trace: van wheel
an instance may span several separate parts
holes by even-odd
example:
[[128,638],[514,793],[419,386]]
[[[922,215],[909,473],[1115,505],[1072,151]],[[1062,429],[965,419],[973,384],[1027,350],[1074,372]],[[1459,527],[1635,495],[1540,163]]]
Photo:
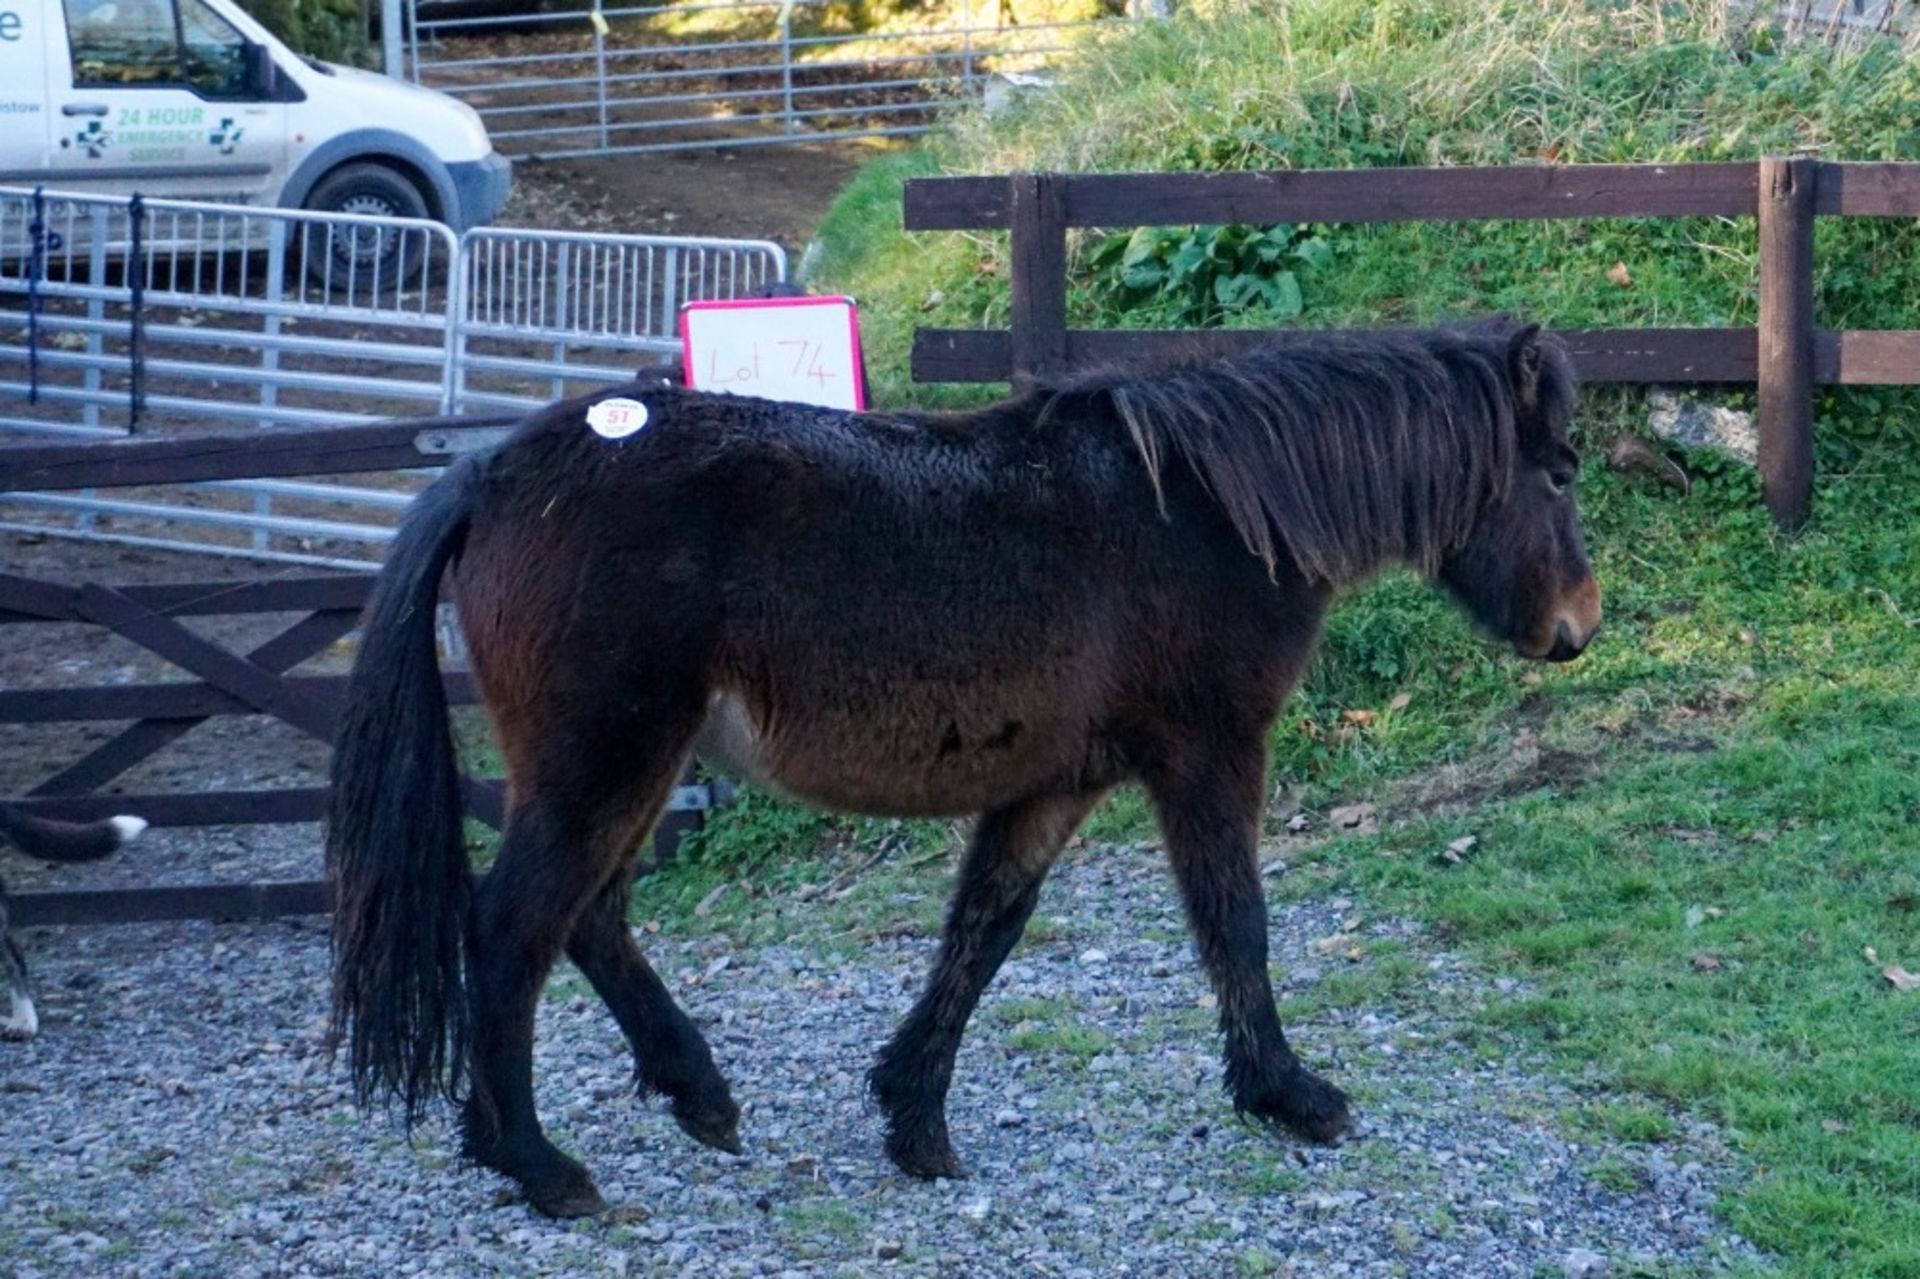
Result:
[[[367,295],[417,283],[425,269],[433,241],[418,231],[337,223],[309,224],[304,263],[312,281],[335,291]],[[346,164],[323,177],[310,192],[303,206],[308,212],[394,218],[426,219],[431,216],[425,197],[411,181],[391,167],[376,162]]]

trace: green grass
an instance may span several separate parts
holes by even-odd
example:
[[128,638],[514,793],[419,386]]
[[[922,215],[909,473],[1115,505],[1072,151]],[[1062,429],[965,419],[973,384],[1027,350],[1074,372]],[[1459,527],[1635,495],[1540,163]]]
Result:
[[[1356,895],[1370,907],[1425,917],[1495,972],[1522,976],[1533,994],[1489,1009],[1490,1028],[1547,1046],[1571,1073],[1598,1077],[1640,1099],[1585,1111],[1578,1124],[1629,1143],[1669,1140],[1675,1111],[1713,1120],[1748,1164],[1724,1206],[1733,1224],[1799,1274],[1893,1276],[1920,1274],[1920,999],[1894,991],[1864,954],[1911,966],[1920,955],[1920,863],[1914,830],[1920,818],[1920,633],[1902,617],[1920,597],[1920,556],[1911,519],[1891,518],[1920,483],[1915,449],[1848,438],[1852,405],[1829,404],[1829,463],[1817,529],[1795,542],[1777,538],[1744,508],[1751,480],[1727,473],[1723,493],[1659,499],[1607,477],[1591,487],[1588,524],[1612,610],[1607,637],[1585,660],[1528,686],[1521,668],[1497,658],[1498,688],[1447,689],[1408,652],[1414,701],[1374,742],[1283,744],[1316,805],[1368,795],[1393,810],[1383,834],[1296,850],[1284,891],[1301,896]],[[1467,863],[1445,866],[1432,855],[1462,832],[1481,840]],[[1353,686],[1369,682],[1336,639],[1330,656]],[[1602,1168],[1595,1179],[1626,1190],[1624,1172]],[[1350,618],[1369,620],[1370,597],[1346,605]]]
[[778,1214],[782,1224],[791,1234],[828,1238],[842,1245],[856,1243],[866,1231],[866,1222],[856,1210],[843,1201],[822,1197],[809,1197],[780,1206]]
[[1081,1023],[1072,1000],[1018,1001],[1030,1005],[1024,1010],[1029,1016],[1014,1018],[1009,1010],[996,1013],[997,1018],[1015,1022],[1005,1041],[1008,1047],[1019,1052],[1048,1056],[1082,1068],[1113,1045],[1110,1036],[1098,1026]]
[[1637,1194],[1646,1188],[1648,1181],[1646,1171],[1638,1165],[1618,1155],[1606,1154],[1595,1159],[1585,1169],[1587,1177],[1596,1184],[1621,1194]]
[[[961,402],[979,395],[961,388],[918,388],[907,382],[905,355],[914,326],[1005,327],[1009,308],[1005,235],[901,232],[899,186],[907,176],[1020,171],[1204,170],[1442,164],[1725,161],[1806,150],[1834,159],[1920,159],[1920,62],[1886,41],[1834,54],[1815,42],[1787,44],[1763,28],[1730,27],[1722,0],[1535,5],[1515,0],[1293,0],[1199,0],[1174,22],[1144,24],[1068,65],[1060,88],[1001,118],[963,117],[952,135],[877,162],[855,180],[822,226],[815,282],[859,296],[878,403]],[[1231,290],[1220,304],[1211,268],[1188,272],[1189,294],[1174,288],[1144,303],[1104,233],[1076,234],[1068,300],[1072,322],[1092,327],[1159,327],[1195,310],[1233,327],[1414,322],[1498,310],[1518,310],[1564,327],[1753,324],[1757,303],[1755,229],[1751,218],[1297,226],[1293,242],[1316,247],[1226,273],[1288,288]],[[1832,327],[1915,327],[1920,231],[1909,221],[1825,218],[1819,230],[1819,312]],[[1618,264],[1628,272],[1625,286],[1608,277]]]

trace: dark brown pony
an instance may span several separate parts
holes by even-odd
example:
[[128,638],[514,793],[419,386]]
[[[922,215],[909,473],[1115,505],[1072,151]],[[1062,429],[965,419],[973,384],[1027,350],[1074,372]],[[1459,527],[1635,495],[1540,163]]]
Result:
[[[958,1174],[943,1109],[959,1039],[978,998],[1021,932],[1049,867],[1078,824],[1114,785],[1137,780],[1148,790],[1221,1016],[1229,1091],[1237,1109],[1321,1141],[1349,1127],[1347,1098],[1301,1065],[1283,1035],[1269,985],[1266,916],[1256,862],[1267,733],[1312,652],[1332,595],[1390,564],[1413,564],[1450,590],[1481,623],[1527,656],[1566,661],[1583,650],[1601,613],[1570,490],[1577,462],[1563,435],[1575,396],[1567,357],[1535,329],[1502,323],[1461,330],[1295,340],[1237,359],[1146,376],[1100,375],[1041,386],[974,414],[858,414],[636,384],[647,425],[617,441],[588,429],[590,397],[538,412],[495,452],[457,464],[409,510],[372,597],[336,756],[328,851],[337,890],[335,1015],[361,1096],[397,1095],[411,1119],[437,1091],[460,1101],[468,1154],[518,1180],[536,1208],[560,1216],[603,1206],[587,1170],[546,1140],[535,1113],[530,1067],[536,998],[553,962],[567,953],[611,1008],[633,1047],[640,1086],[665,1093],[681,1126],[701,1142],[736,1151],[738,1110],[700,1034],[645,962],[625,921],[629,863],[691,753],[798,798],[834,808],[907,816],[978,814],[929,984],[870,1072],[894,1162],[918,1177]],[[434,597],[448,565],[476,677],[510,774],[509,817],[498,860],[470,892],[455,761],[435,659]]]

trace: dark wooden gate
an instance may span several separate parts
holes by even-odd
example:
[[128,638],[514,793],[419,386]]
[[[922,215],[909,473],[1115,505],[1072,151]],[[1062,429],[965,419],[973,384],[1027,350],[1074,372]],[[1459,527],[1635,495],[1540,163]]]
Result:
[[[131,812],[160,827],[311,822],[323,816],[328,793],[321,787],[145,794],[103,793],[114,781],[206,722],[221,716],[266,715],[330,744],[346,678],[288,674],[354,630],[374,579],[368,572],[131,586],[62,583],[0,571],[0,644],[10,629],[40,623],[77,623],[105,628],[192,677],[169,682],[0,690],[0,723],[130,722],[113,736],[51,773],[18,802],[42,816],[85,820]],[[492,442],[513,419],[422,418],[351,427],[168,439],[0,448],[0,492],[59,490],[420,468],[445,465],[450,455]],[[309,880],[18,894],[9,906],[16,924],[127,922],[180,918],[258,918],[326,910],[325,882]],[[181,618],[295,612],[299,619],[248,651],[234,651],[187,628]],[[708,787],[682,786],[659,835],[667,852],[712,797]],[[469,815],[499,829],[504,790],[499,779],[466,779]],[[474,692],[464,673],[445,677],[451,704],[472,704]]]

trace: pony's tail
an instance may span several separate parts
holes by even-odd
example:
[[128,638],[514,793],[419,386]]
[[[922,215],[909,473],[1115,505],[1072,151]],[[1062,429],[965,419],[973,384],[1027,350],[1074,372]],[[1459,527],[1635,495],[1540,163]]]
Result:
[[347,1041],[354,1090],[359,1103],[397,1099],[410,1128],[434,1094],[459,1097],[468,1043],[463,964],[471,888],[463,838],[462,790],[437,659],[435,618],[441,576],[464,544],[482,473],[477,458],[459,462],[411,503],[399,527],[362,619],[362,640],[336,735],[326,839],[327,870],[334,896],[332,1033],[336,1042]]
[[91,823],[75,823],[34,817],[10,805],[0,804],[0,842],[9,842],[22,853],[39,860],[64,863],[93,861],[106,857],[139,836],[149,825],[143,818],[122,815]]

